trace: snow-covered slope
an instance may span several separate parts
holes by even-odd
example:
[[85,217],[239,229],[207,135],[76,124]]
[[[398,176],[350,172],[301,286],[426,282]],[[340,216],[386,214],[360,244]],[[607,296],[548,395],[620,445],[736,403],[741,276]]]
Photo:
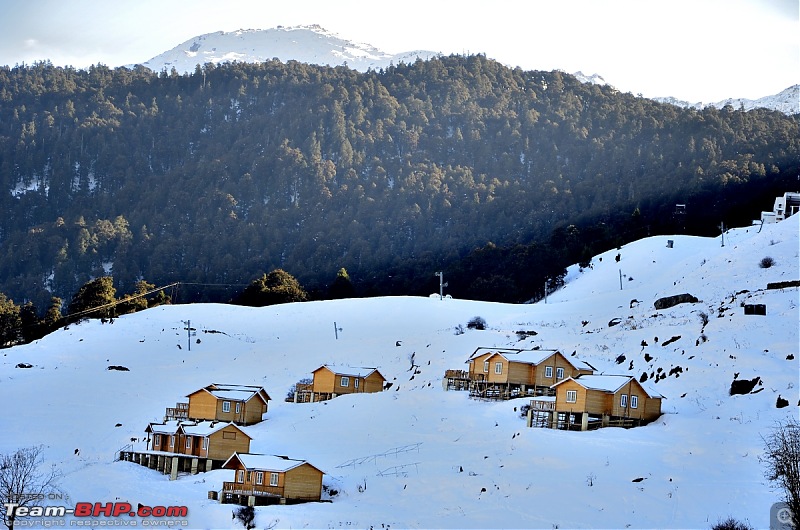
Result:
[[316,25],[287,27],[279,26],[273,29],[261,30],[248,29],[231,32],[216,32],[195,37],[143,63],[147,67],[155,71],[176,69],[178,73],[192,73],[198,64],[232,62],[262,62],[275,58],[285,62],[291,60],[312,64],[333,66],[345,64],[358,71],[384,68],[400,62],[411,63],[418,58],[425,60],[437,55],[437,52],[419,50],[393,54],[386,53],[368,44],[354,42],[344,39]]
[[[798,415],[798,288],[766,290],[768,282],[800,279],[800,215],[777,224],[730,230],[722,239],[678,236],[646,238],[595,257],[589,269],[570,268],[566,287],[536,305],[512,305],[437,298],[396,297],[314,302],[255,308],[214,305],[163,306],[114,320],[113,324],[90,321],[61,330],[31,344],[4,350],[0,362],[0,389],[2,397],[0,452],[44,443],[46,459],[64,471],[62,486],[71,503],[124,501],[155,506],[188,506],[191,528],[232,528],[231,507],[206,498],[232,478],[231,471],[219,470],[169,481],[166,476],[129,462],[114,462],[114,454],[187,394],[212,382],[263,385],[273,398],[265,422],[245,428],[254,439],[250,451],[306,459],[326,472],[324,483],[340,492],[330,502],[257,508],[257,528],[706,528],[728,515],[760,528],[768,527],[770,507],[779,497],[767,484],[759,459],[763,435],[780,419]],[[479,346],[556,348],[609,374],[672,374],[648,383],[665,396],[662,418],[642,428],[575,432],[527,428],[518,411],[527,400],[489,402],[470,400],[464,392],[443,392],[441,382],[445,369],[463,369],[470,354]],[[377,367],[394,385],[384,393],[346,396],[315,405],[283,402],[289,387],[323,363]],[[656,311],[652,303],[661,296],[692,293],[701,301]],[[762,382],[752,394],[729,396],[731,381],[759,377]],[[486,319],[489,330],[455,332],[475,315]],[[767,305],[767,316],[743,315],[743,303]],[[187,349],[186,320],[199,330]],[[516,330],[534,330],[539,334],[519,341]],[[761,269],[759,261],[769,255],[776,263]],[[110,365],[128,366],[130,372],[107,370]],[[18,363],[32,363],[33,369],[15,368]],[[790,405],[776,408],[779,396]],[[405,445],[413,450],[392,453]]]
[[701,109],[707,107],[723,108],[727,105],[731,105],[735,109],[743,108],[746,110],[751,110],[757,108],[766,108],[779,111],[787,115],[791,115],[800,113],[800,85],[793,85],[777,94],[761,98],[754,100],[742,98],[731,98],[712,103],[707,103],[699,102],[693,103],[671,97],[658,97],[654,99],[663,103],[667,103],[686,108],[690,108]]

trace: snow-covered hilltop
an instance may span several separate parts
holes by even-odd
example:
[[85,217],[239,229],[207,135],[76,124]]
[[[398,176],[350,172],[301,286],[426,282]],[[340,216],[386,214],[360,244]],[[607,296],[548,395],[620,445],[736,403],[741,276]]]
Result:
[[742,98],[731,98],[716,102],[710,103],[697,102],[693,103],[671,97],[658,97],[653,99],[660,102],[687,108],[701,109],[707,107],[723,108],[727,105],[731,106],[735,109],[744,108],[745,111],[760,108],[765,108],[779,111],[787,115],[791,115],[800,113],[800,85],[794,85],[777,94],[760,98],[755,100]]
[[312,64],[332,66],[345,65],[359,71],[384,68],[402,61],[410,64],[418,58],[425,60],[437,55],[437,52],[421,50],[392,54],[384,52],[371,45],[347,40],[317,25],[287,27],[281,26],[265,30],[248,29],[231,32],[215,32],[193,38],[143,63],[147,67],[155,71],[176,69],[177,73],[192,73],[197,64],[233,62],[261,62],[276,58],[284,62],[290,60]]
[[599,85],[606,85],[608,84],[604,78],[598,74],[586,75],[581,70],[572,74],[580,81],[584,83]]
[[[769,526],[770,506],[780,498],[764,478],[762,437],[780,420],[798,416],[798,287],[767,286],[800,279],[800,214],[779,223],[731,229],[721,237],[659,236],[639,240],[594,257],[589,268],[570,267],[565,287],[537,304],[517,305],[435,298],[393,297],[297,303],[257,308],[207,304],[160,306],[104,323],[94,320],[67,327],[31,344],[5,349],[0,360],[0,390],[2,397],[0,453],[43,443],[46,462],[58,465],[67,502],[125,502],[155,506],[187,506],[190,528],[242,528],[230,518],[233,507],[207,498],[234,477],[231,469],[180,475],[177,480],[132,462],[114,461],[115,452],[124,446],[146,450],[144,429],[187,394],[214,382],[263,386],[273,398],[264,422],[242,428],[253,440],[249,452],[303,458],[323,471],[330,502],[256,508],[257,528],[706,528],[729,516],[761,529]],[[527,427],[519,412],[528,399],[491,402],[468,399],[467,392],[442,390],[442,377],[446,369],[461,369],[477,347],[558,349],[571,359],[588,361],[600,374],[642,377],[663,396],[663,417],[643,427],[579,432]],[[344,395],[327,402],[298,404],[282,400],[292,385],[323,364],[378,367],[393,387],[383,393]],[[660,310],[653,308],[656,299],[686,292],[699,300]],[[733,380],[754,382],[755,388],[742,395],[729,395]],[[489,324],[485,331],[462,329],[477,315]],[[766,315],[747,315],[745,305],[763,305]],[[186,322],[197,330],[188,348]],[[764,257],[773,258],[769,267],[759,266]]]
[[[417,59],[426,60],[443,52],[417,50],[391,54],[366,43],[359,43],[344,39],[318,25],[285,26],[265,30],[252,29],[204,34],[185,41],[174,48],[148,60],[141,64],[156,72],[176,70],[180,74],[193,72],[197,65],[238,61],[243,62],[261,62],[276,58],[284,62],[291,60],[312,64],[332,66],[345,65],[358,71],[377,70],[399,62],[412,63]],[[689,102],[670,97],[652,98],[658,101],[675,105],[700,109],[706,106],[721,108],[728,104],[738,108],[743,105],[746,110],[763,107],[789,114],[800,113],[800,85],[795,85],[778,94],[754,100],[742,99],[729,99],[714,103]],[[602,85],[608,84],[599,74],[586,75],[582,72],[573,73],[581,82]]]

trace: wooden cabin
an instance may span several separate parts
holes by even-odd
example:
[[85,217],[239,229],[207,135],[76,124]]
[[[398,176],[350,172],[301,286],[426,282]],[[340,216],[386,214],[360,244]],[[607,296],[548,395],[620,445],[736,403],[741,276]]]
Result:
[[240,453],[234,453],[221,467],[234,471],[234,481],[224,482],[220,502],[252,505],[317,501],[321,500],[323,472],[306,461],[291,459],[281,456]]
[[557,350],[540,350],[478,348],[467,361],[469,366],[470,394],[473,397],[497,399],[507,399],[529,395],[552,395],[551,386],[570,377],[593,373],[594,369],[588,363],[571,361]]
[[245,385],[211,384],[188,395],[189,400],[187,418],[193,420],[207,420],[227,422],[231,422],[242,425],[250,425],[261,421],[268,408],[268,401],[271,399],[263,387]]
[[297,384],[294,398],[294,402],[315,402],[327,400],[343,394],[382,392],[386,379],[376,368],[368,367],[330,366],[325,364],[312,372],[313,379],[311,384],[303,385]]
[[147,451],[174,453],[180,455],[194,456],[216,460],[223,462],[236,452],[249,452],[251,437],[234,423],[213,422],[171,421],[163,424],[150,423],[144,431],[148,434],[147,445]]
[[217,469],[235,452],[248,452],[252,438],[234,423],[216,422],[170,421],[163,423],[150,423],[145,430],[147,434],[147,449],[143,451],[131,449],[124,449],[119,452],[119,459],[134,462],[169,475],[172,480],[176,479],[179,472],[195,473]]
[[147,441],[147,449],[153,451],[168,452],[172,453],[177,452],[176,448],[180,446],[179,431],[182,421],[171,420],[163,423],[150,423],[144,430],[148,434]]
[[179,451],[182,454],[206,458],[224,463],[231,455],[237,452],[248,452],[252,438],[234,423],[210,422],[201,422],[196,424],[182,424],[179,428],[179,433],[181,440]]
[[661,395],[647,388],[633,377],[625,375],[582,375],[577,377],[570,377],[553,385],[555,392],[555,400],[550,417],[550,426],[554,428],[581,430],[586,430],[609,426],[631,427],[646,424],[658,418],[661,414]]

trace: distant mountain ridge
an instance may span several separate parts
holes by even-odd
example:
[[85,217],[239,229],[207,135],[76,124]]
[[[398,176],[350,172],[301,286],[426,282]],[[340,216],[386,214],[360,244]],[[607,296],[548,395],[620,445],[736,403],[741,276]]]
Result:
[[690,102],[671,97],[661,97],[651,98],[657,101],[674,105],[685,108],[690,108],[701,109],[707,107],[723,108],[727,105],[731,105],[735,109],[743,108],[746,110],[751,110],[757,108],[765,108],[779,111],[787,115],[791,115],[800,113],[800,84],[796,84],[774,95],[764,97],[754,100],[743,98],[730,98],[712,103]]
[[[197,36],[182,43],[174,48],[152,58],[141,64],[155,71],[171,71],[173,67],[180,74],[193,72],[198,64],[233,62],[257,63],[276,58],[284,62],[291,60],[311,64],[330,66],[345,65],[358,71],[376,70],[388,67],[392,64],[412,63],[417,59],[426,60],[443,54],[437,51],[415,50],[392,54],[383,51],[367,43],[359,43],[345,39],[315,24],[316,25],[280,26],[268,30],[251,29],[228,32],[221,31]],[[671,97],[659,97],[651,99],[685,108],[701,109],[708,106],[721,108],[729,104],[738,109],[741,105],[747,110],[758,108],[766,108],[779,111],[789,115],[800,113],[800,85],[794,85],[779,93],[754,100],[739,98],[732,98],[712,103],[690,102]],[[572,74],[582,82],[597,85],[609,85],[599,74],[587,75],[580,71]]]
[[401,62],[412,63],[418,58],[424,60],[441,54],[437,52],[425,50],[408,51],[395,54],[386,53],[369,44],[345,40],[317,25],[278,27],[266,30],[244,29],[232,32],[221,31],[197,36],[141,64],[155,71],[176,69],[178,73],[192,73],[198,64],[231,62],[235,61],[251,63],[267,61],[276,58],[284,62],[291,60],[311,64],[326,66],[346,65],[351,68],[363,72],[369,69],[377,70]]

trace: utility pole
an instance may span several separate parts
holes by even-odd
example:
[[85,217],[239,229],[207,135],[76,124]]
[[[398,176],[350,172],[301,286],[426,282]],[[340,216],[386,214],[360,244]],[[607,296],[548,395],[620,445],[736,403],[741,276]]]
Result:
[[623,275],[620,268],[619,270],[620,286],[620,290],[623,290]]
[[443,298],[443,288],[449,285],[448,284],[448,283],[443,282],[443,273],[441,270],[440,272],[436,272],[435,275],[439,277],[440,281],[440,300],[444,299]]
[[338,327],[336,322],[334,320],[334,327],[335,335],[335,339],[338,340],[338,332],[343,330],[341,329],[343,328]]
[[724,222],[722,222],[719,226],[719,227],[721,231],[721,238],[722,236],[721,242],[721,246],[724,247],[725,246],[724,241],[724,232],[725,234]]
[[548,288],[549,280],[545,280],[544,289],[544,299],[546,305],[547,303]]
[[196,335],[191,332],[195,329],[191,327],[191,323],[189,319],[184,323],[186,324],[187,336],[187,342],[188,350],[191,351],[191,336]]

